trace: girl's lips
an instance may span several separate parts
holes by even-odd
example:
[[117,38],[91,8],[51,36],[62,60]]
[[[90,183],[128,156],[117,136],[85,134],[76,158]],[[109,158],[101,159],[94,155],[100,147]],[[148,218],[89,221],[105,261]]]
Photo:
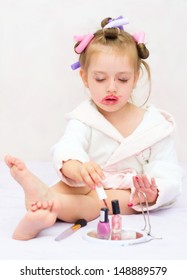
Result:
[[119,97],[117,97],[119,96],[109,95],[105,97],[101,100],[101,104],[108,105],[112,105],[117,103],[119,99]]

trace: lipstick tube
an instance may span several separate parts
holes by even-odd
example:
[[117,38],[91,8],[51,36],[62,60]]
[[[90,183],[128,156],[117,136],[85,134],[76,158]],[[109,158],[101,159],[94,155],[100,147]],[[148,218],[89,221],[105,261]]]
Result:
[[100,218],[99,222],[97,226],[97,238],[102,239],[109,239],[110,235],[110,225],[108,217],[108,209],[106,208],[101,208],[100,213]]

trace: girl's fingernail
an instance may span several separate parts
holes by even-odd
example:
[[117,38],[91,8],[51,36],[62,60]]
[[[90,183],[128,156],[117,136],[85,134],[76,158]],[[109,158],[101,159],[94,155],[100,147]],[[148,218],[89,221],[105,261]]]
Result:
[[138,175],[137,177],[136,175],[135,177],[138,182],[139,178]]
[[128,207],[132,207],[133,205],[132,201],[131,203],[130,201],[128,204]]

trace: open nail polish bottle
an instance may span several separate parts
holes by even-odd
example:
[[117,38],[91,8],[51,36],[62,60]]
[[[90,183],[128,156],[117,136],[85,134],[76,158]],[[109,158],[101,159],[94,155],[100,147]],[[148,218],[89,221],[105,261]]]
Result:
[[122,218],[120,214],[120,212],[119,201],[117,200],[112,200],[112,208],[113,212],[112,221],[112,233],[121,233],[122,227]]
[[109,239],[110,235],[110,226],[108,216],[108,209],[106,208],[101,208],[100,213],[100,218],[99,222],[97,226],[97,238],[102,239]]

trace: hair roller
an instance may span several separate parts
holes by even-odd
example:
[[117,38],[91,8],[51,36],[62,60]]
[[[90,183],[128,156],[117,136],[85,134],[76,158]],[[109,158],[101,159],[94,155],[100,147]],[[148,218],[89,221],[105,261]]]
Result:
[[138,45],[137,43],[137,48],[138,54],[141,59],[145,59],[149,57],[149,52],[144,43],[139,43]]
[[104,26],[106,26],[109,22],[110,20],[111,22],[112,18],[108,17],[104,19],[103,19],[101,23],[101,27],[104,28]]

